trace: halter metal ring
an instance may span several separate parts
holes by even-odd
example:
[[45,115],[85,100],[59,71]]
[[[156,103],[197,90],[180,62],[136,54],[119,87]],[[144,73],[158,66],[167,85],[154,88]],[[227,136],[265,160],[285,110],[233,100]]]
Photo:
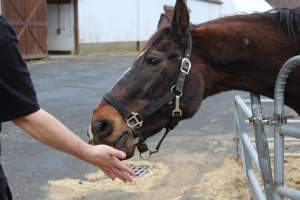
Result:
[[183,58],[182,61],[181,67],[180,71],[185,74],[188,75],[190,71],[191,67],[191,61],[187,58]]
[[[173,87],[172,85],[171,92],[175,95],[181,97],[182,96],[182,92],[180,92],[176,91],[176,85],[174,85]],[[174,90],[175,88],[175,92]]]
[[140,120],[138,119],[139,113],[132,112],[130,117],[127,120],[127,126],[132,129],[134,129],[138,127],[139,128],[143,126],[143,120]]

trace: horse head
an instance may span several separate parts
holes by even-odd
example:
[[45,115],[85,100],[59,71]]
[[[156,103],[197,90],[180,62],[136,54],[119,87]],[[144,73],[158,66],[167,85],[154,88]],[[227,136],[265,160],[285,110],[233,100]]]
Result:
[[[180,115],[178,120],[173,120],[172,124],[172,128],[176,126],[180,120],[190,118],[197,110],[200,104],[203,93],[203,86],[199,85],[199,81],[194,80],[201,80],[193,68],[190,69],[187,51],[191,51],[191,42],[189,14],[188,9],[183,0],[177,0],[174,12],[174,18],[171,20],[162,13],[157,30],[147,43],[145,48],[136,58],[133,64],[113,87],[108,96],[93,110],[91,122],[90,133],[93,144],[106,144],[114,147],[127,153],[127,158],[133,157],[135,149],[135,135],[134,130],[138,125],[138,137],[144,140],[157,133],[164,128],[170,126],[170,121],[175,112],[175,106],[183,113],[175,113]],[[176,85],[180,76],[185,79],[182,88],[183,91],[176,91]],[[148,116],[139,120],[138,114],[146,110],[152,113]],[[186,67],[183,73],[182,68]],[[156,102],[166,101],[163,103]],[[176,105],[176,99],[178,100]]]

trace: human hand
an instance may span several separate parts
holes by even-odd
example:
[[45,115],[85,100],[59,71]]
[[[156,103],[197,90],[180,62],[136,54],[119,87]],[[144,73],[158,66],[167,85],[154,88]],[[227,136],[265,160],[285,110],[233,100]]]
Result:
[[74,133],[68,129],[52,115],[41,109],[40,110],[27,116],[15,119],[14,122],[20,127],[25,130],[33,137],[39,141],[49,146],[74,156],[80,159],[88,162],[97,166],[107,175],[114,180],[115,178],[119,178],[121,180],[125,182],[129,181],[129,182],[133,181],[130,175],[134,176],[134,172],[122,162],[118,159],[123,159],[127,156],[123,152],[115,149],[111,147],[104,145],[93,146],[86,143]]
[[121,180],[126,183],[127,182],[132,182],[132,178],[130,175],[134,176],[135,175],[132,169],[131,169],[118,159],[122,159],[126,158],[126,154],[123,152],[106,145],[98,145],[96,146],[89,146],[89,149],[87,153],[87,161],[97,166],[109,177],[113,180],[117,178]]

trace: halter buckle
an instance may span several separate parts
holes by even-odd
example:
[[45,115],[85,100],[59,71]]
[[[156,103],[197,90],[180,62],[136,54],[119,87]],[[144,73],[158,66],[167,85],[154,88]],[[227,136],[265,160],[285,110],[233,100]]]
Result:
[[138,127],[139,128],[143,126],[143,120],[139,120],[138,115],[139,117],[139,113],[132,112],[129,118],[127,118],[127,126],[132,129],[134,129]]
[[187,75],[190,73],[191,65],[192,67],[191,62],[188,58],[183,58],[182,61],[181,67],[180,71],[185,74]]

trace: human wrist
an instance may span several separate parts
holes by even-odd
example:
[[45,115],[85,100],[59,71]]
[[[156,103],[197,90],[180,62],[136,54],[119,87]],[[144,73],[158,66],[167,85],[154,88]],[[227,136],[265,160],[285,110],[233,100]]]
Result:
[[82,142],[80,149],[79,147],[80,151],[80,156],[82,160],[86,161],[91,162],[92,159],[90,158],[94,157],[92,155],[93,150],[93,146],[84,142]]

